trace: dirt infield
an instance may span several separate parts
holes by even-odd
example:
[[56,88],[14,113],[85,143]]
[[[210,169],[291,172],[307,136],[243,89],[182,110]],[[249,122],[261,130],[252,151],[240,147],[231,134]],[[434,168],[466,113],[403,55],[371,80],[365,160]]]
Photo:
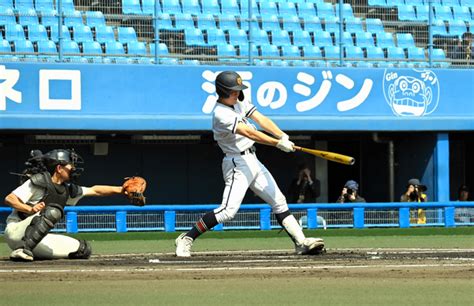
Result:
[[117,279],[119,274],[127,279],[145,280],[150,279],[160,280],[167,279],[185,279],[258,278],[290,277],[294,275],[323,278],[330,277],[384,278],[439,278],[474,279],[474,250],[445,249],[441,250],[425,249],[335,249],[318,256],[296,256],[290,250],[230,252],[197,252],[190,258],[176,258],[173,254],[165,253],[106,255],[96,255],[87,260],[69,260],[37,261],[30,263],[11,262],[8,258],[0,258],[0,281],[47,280],[80,281]]

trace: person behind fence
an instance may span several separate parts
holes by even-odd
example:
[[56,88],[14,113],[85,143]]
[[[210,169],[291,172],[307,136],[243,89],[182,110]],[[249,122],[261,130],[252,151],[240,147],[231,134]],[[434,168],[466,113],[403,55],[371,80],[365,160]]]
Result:
[[[455,218],[456,222],[465,223],[470,223],[474,218],[474,208],[470,207],[458,207],[455,211]],[[465,185],[461,185],[458,190],[458,194],[457,201],[463,202],[464,201],[470,201],[470,194],[469,187]]]
[[358,194],[358,192],[359,186],[357,182],[353,180],[348,180],[342,189],[341,194],[337,200],[337,203],[356,203],[360,202],[364,203],[367,201],[362,197]]
[[298,177],[294,178],[290,185],[288,192],[289,203],[315,203],[320,194],[320,181],[316,179],[311,176],[311,171],[308,166],[303,164],[299,166],[298,170]]
[[[428,201],[428,198],[425,192],[428,188],[426,186],[421,184],[418,178],[413,178],[408,181],[407,186],[407,190],[401,195],[400,202],[417,202],[419,203]],[[410,222],[420,224],[426,224],[426,215],[425,210],[421,208],[418,208],[410,211]]]
[[467,62],[458,62],[453,64],[462,65],[469,64],[474,58],[474,53],[473,42],[472,33],[468,32],[467,32],[462,35],[460,42],[459,40],[459,42],[457,47],[455,47],[452,53],[451,57],[454,59],[460,60],[464,60]]
[[[225,71],[218,74],[215,81],[215,85],[218,98],[213,114],[212,127],[214,138],[225,155],[222,161],[222,169],[225,186],[220,207],[207,213],[199,219],[190,231],[183,233],[175,240],[177,257],[190,257],[192,244],[199,236],[219,224],[233,219],[238,211],[245,195],[249,188],[264,201],[270,204],[278,222],[285,230],[294,243],[296,253],[301,255],[321,253],[324,249],[324,241],[319,238],[307,238],[294,216],[290,213],[286,199],[269,171],[258,159],[256,155],[255,142],[275,147],[287,153],[295,151],[294,144],[284,132],[269,118],[257,111],[256,107],[245,99],[243,90],[247,89],[247,86],[243,85],[241,76],[234,71]],[[269,134],[258,131],[249,119],[251,119]]]
[[122,186],[97,185],[90,187],[78,186],[77,181],[83,169],[79,167],[83,162],[81,157],[73,150],[56,149],[44,154],[38,150],[32,151],[30,158],[26,163],[26,168],[22,175],[21,185],[6,196],[5,203],[14,209],[8,217],[4,238],[11,250],[10,259],[17,261],[32,261],[36,259],[88,259],[92,252],[90,243],[81,239],[76,239],[68,236],[49,233],[59,221],[63,218],[65,205],[75,205],[81,198],[89,196],[108,196],[122,193]]

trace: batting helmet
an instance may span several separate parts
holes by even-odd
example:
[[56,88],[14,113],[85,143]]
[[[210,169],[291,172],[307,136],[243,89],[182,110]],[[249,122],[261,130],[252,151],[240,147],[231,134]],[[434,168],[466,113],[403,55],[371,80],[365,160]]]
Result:
[[215,81],[216,89],[217,94],[222,98],[228,98],[231,91],[240,91],[238,99],[243,102],[244,96],[243,91],[249,87],[243,85],[241,76],[235,72],[231,71],[223,71],[217,76]]

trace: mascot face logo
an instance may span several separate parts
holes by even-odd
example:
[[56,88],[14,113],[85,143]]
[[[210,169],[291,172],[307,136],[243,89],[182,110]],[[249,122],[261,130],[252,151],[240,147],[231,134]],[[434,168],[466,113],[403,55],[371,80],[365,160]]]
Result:
[[395,115],[400,116],[424,116],[430,114],[437,108],[439,97],[439,83],[436,75],[433,71],[425,69],[420,70],[414,69],[405,71],[385,69],[383,86],[385,99],[390,106]]

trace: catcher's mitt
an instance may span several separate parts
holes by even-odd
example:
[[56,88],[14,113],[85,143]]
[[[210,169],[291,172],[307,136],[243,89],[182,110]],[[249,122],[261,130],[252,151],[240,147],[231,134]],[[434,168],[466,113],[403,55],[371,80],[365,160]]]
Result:
[[144,178],[136,176],[125,178],[125,181],[122,186],[122,190],[125,195],[130,201],[133,205],[144,206],[146,199],[143,194],[146,188],[146,181]]

